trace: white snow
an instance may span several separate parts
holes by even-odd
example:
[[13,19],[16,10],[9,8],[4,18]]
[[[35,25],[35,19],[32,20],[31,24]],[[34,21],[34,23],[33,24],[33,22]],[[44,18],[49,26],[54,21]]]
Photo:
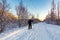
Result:
[[[46,24],[46,23],[43,23],[41,22],[41,23],[38,23],[33,25],[33,28],[29,30],[29,31],[27,27],[24,28],[17,28],[12,31],[9,32],[5,32],[1,34],[0,35],[2,35],[0,36],[0,40],[60,40],[60,26],[57,26],[57,25]],[[1,36],[3,36],[1,37]],[[4,35],[3,34],[4,34]]]

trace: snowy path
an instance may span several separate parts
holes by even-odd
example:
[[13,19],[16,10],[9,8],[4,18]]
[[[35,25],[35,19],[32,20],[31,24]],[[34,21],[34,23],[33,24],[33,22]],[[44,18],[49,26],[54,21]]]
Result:
[[5,37],[1,38],[0,40],[60,40],[60,26],[51,25],[44,23],[37,23],[39,24],[35,24],[33,25],[33,29],[29,30],[27,28],[23,29],[17,30],[10,34]]

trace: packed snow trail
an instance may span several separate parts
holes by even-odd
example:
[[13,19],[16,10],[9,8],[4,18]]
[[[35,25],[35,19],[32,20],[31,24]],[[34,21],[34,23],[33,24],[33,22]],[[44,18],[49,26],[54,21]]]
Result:
[[6,36],[7,37],[0,38],[0,40],[60,40],[60,26],[52,25],[44,23],[36,23],[38,24],[34,24],[32,29],[28,30],[27,27],[22,29],[17,30]]

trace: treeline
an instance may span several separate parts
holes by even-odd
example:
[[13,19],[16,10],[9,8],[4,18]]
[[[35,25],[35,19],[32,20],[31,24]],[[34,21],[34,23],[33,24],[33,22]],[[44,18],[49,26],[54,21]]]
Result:
[[[40,20],[34,18],[34,15],[30,14],[29,13],[27,8],[23,5],[23,1],[21,0],[17,7],[16,8],[17,13],[18,17],[18,23],[19,27],[26,25],[28,25],[28,20],[30,19],[34,20],[34,24],[35,23],[40,22]],[[38,20],[39,21],[37,21],[37,20]],[[35,22],[35,21],[36,21],[36,22]]]
[[17,17],[11,13],[10,13],[9,9],[10,11],[10,4],[7,3],[7,0],[1,0],[0,5],[0,32],[2,32],[8,29],[17,27],[21,27],[27,25],[28,25],[28,21],[29,19],[33,19],[34,22],[32,23],[36,23],[41,21],[39,19],[35,19],[34,16],[35,15],[29,14],[29,13],[27,9],[23,4],[23,1],[21,0],[19,4],[17,5],[15,9],[16,9],[17,15]]
[[57,9],[53,0],[52,3],[52,7],[50,12],[48,12],[48,15],[47,15],[45,20],[44,21],[49,24],[51,24],[60,25],[60,5],[58,1],[57,5]]
[[10,10],[9,5],[7,2],[7,0],[1,0],[0,5],[0,32],[2,32],[7,28],[6,25],[13,23],[15,23],[17,20],[15,16],[11,13],[8,11]]

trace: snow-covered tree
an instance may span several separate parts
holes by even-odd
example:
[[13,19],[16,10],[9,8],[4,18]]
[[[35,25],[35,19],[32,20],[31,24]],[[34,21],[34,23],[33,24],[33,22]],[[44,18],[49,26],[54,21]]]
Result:
[[19,4],[16,8],[17,13],[18,17],[18,22],[19,26],[20,26],[22,18],[23,19],[28,19],[28,14],[27,10],[23,5],[22,0],[21,0]]
[[4,14],[6,10],[7,11],[10,9],[8,7],[7,0],[1,0],[2,2],[0,4],[0,11],[1,9],[0,16],[0,31],[3,31],[5,26],[6,21],[7,21]]

